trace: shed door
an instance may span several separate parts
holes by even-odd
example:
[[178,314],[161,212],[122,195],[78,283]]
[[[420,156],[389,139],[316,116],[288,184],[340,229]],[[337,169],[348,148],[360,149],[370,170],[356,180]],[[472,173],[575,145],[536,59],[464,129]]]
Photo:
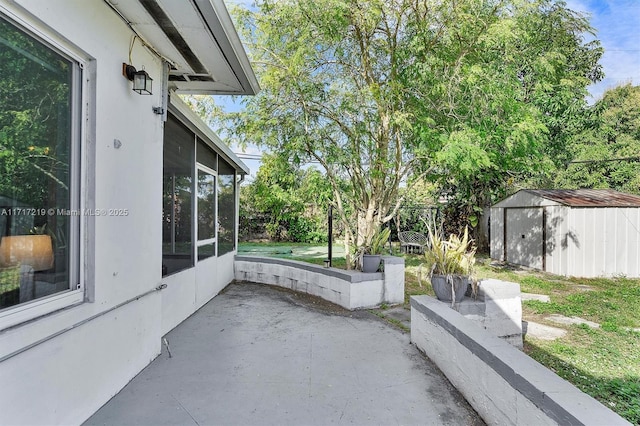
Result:
[[544,219],[543,208],[507,208],[505,211],[505,242],[506,258],[507,262],[537,269],[543,269],[543,263]]

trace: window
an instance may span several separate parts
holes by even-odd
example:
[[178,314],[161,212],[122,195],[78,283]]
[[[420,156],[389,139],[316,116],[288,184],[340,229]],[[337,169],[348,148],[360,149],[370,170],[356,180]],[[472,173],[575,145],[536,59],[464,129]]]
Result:
[[195,158],[193,133],[175,119],[169,119],[165,124],[164,136],[163,161],[163,275],[170,274],[194,266],[193,227],[193,167]]
[[[32,307],[37,300],[73,293],[74,301],[82,300],[82,296],[72,290],[79,289],[79,214],[74,214],[79,209],[79,162],[81,74],[80,63],[18,27],[0,14],[0,317],[5,318],[18,306]],[[49,303],[48,310],[61,305]]]
[[163,275],[174,273],[194,266],[195,262],[230,252],[235,249],[236,192],[237,176],[234,168],[220,157],[208,144],[189,128],[181,123],[173,114],[169,114],[164,133],[163,224]]

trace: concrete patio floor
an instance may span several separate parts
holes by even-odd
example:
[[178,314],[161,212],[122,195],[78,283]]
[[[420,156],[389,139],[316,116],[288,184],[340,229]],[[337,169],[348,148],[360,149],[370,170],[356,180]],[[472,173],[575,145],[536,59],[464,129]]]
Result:
[[351,312],[311,296],[249,283],[234,283],[167,335],[171,357],[164,346],[161,354],[117,395],[88,420],[85,425],[323,425],[329,424],[478,425],[484,424],[475,412],[435,366],[410,343],[408,335],[366,311]]

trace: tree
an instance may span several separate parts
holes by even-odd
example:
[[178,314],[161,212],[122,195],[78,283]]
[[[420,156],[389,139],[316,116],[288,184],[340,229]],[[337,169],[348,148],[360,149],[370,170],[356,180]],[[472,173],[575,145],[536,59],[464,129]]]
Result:
[[640,87],[627,84],[606,91],[601,99],[591,107],[583,129],[571,139],[569,153],[573,162],[558,171],[556,182],[558,186],[568,188],[610,188],[640,195]]
[[[331,193],[330,185],[319,171],[313,168],[303,169],[297,167],[278,154],[263,154],[262,163],[253,182],[243,187],[241,212],[241,216],[251,216],[254,220],[264,220],[269,237],[274,240],[281,241],[308,242],[325,242],[327,237],[326,222],[326,209]],[[252,226],[248,222],[245,226]]]
[[414,14],[426,17],[408,26],[415,42],[403,54],[416,60],[403,70],[405,85],[412,85],[411,109],[414,113],[414,127],[439,168],[434,177],[439,184],[441,195],[448,199],[448,206],[445,210],[449,223],[459,223],[459,228],[469,224],[474,225],[482,211],[516,184],[535,176],[548,175],[554,168],[554,162],[563,160],[567,135],[575,128],[586,105],[585,100],[587,85],[603,77],[598,61],[602,53],[598,41],[585,43],[582,35],[593,31],[585,17],[567,9],[564,2],[530,1],[456,2],[456,6],[450,6],[448,2],[419,2]]
[[[443,193],[469,199],[468,206],[482,205],[510,176],[521,178],[540,169],[551,130],[546,115],[568,110],[584,92],[590,73],[597,73],[598,44],[582,44],[581,32],[591,30],[586,19],[549,0],[426,1],[404,0],[286,0],[260,3],[258,12],[239,9],[236,14],[239,28],[246,41],[263,90],[258,96],[244,100],[245,110],[221,116],[228,136],[240,144],[247,139],[274,149],[295,162],[314,160],[321,164],[332,187],[336,210],[345,230],[345,246],[369,244],[379,226],[393,218],[402,201],[401,182],[410,187],[426,175],[439,180]],[[546,37],[558,35],[558,43]],[[352,207],[354,215],[348,215],[346,207]]]
[[[406,142],[409,138],[407,116],[401,109],[401,91],[394,89],[398,65],[394,50],[401,37],[401,26],[408,10],[398,1],[373,1],[365,4],[326,0],[322,2],[311,1],[262,3],[260,13],[243,12],[240,17],[240,26],[248,43],[263,90],[259,96],[246,101],[246,110],[234,116],[229,130],[241,140],[247,139],[261,143],[287,155],[294,162],[315,160],[321,164],[332,187],[337,214],[345,229],[346,245],[369,243],[377,228],[392,217],[391,211],[397,204],[398,186],[418,162],[409,155]],[[350,208],[354,211],[354,217],[347,215]]]

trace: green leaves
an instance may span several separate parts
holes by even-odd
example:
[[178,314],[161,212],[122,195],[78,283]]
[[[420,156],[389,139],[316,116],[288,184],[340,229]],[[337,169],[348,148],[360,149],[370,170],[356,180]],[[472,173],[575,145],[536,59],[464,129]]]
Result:
[[257,173],[255,180],[241,189],[241,232],[247,232],[256,226],[255,221],[266,223],[267,232],[270,238],[277,241],[312,242],[326,241],[326,212],[331,196],[331,188],[318,170],[312,168],[303,170],[292,164],[284,155],[264,154],[262,164]]
[[583,43],[583,34],[593,31],[585,17],[567,9],[564,3],[545,0],[526,1],[512,0],[505,2],[457,2],[446,7],[436,4],[431,7],[415,5],[413,14],[421,19],[408,20],[408,33],[414,39],[400,49],[408,64],[399,74],[409,91],[407,103],[411,108],[415,134],[421,140],[416,146],[428,147],[427,156],[438,164],[441,171],[438,181],[441,193],[459,205],[458,211],[470,212],[477,202],[488,204],[512,190],[513,186],[552,172],[554,162],[562,158],[570,132],[578,126],[585,107],[586,85],[603,77],[597,60],[603,54],[598,42]]
[[447,240],[443,239],[439,232],[431,227],[429,229],[429,247],[425,252],[425,257],[431,274],[442,275],[462,275],[471,276],[474,272],[476,250],[468,236],[468,230],[466,227],[462,238],[455,234],[450,234]]
[[580,126],[587,84],[602,77],[598,60],[602,52],[598,41],[585,43],[582,35],[593,31],[585,17],[567,9],[565,3],[548,0],[475,0],[414,2],[409,0],[303,0],[261,2],[257,11],[239,10],[235,15],[263,90],[257,97],[244,99],[244,110],[229,114],[206,107],[202,113],[215,115],[230,140],[241,145],[249,141],[301,162],[316,161],[325,169],[346,235],[358,244],[370,241],[377,226],[390,219],[403,199],[399,189],[402,182],[413,184],[429,174],[437,185],[438,195],[444,195],[465,214],[476,216],[474,208],[486,206],[519,184],[540,176],[552,176],[553,163],[563,163],[569,132]]
[[[572,159],[577,162],[560,169],[555,181],[560,187],[605,188],[610,188],[626,192],[640,194],[640,162],[637,158],[640,151],[640,87],[627,84],[607,91],[602,98],[589,111],[583,129],[570,138],[569,152]],[[621,158],[632,158],[629,160],[614,160]]]
[[389,242],[391,231],[390,227],[385,227],[374,234],[371,243],[370,250],[370,254],[376,255],[383,254],[385,245]]
[[[264,2],[257,13],[244,12],[236,16],[243,22],[238,27],[251,29],[244,33],[263,90],[258,96],[245,101],[246,109],[238,114],[222,116],[230,135],[237,141],[249,140],[301,161],[316,160],[326,170],[343,226],[351,231],[346,233],[370,241],[374,225],[389,220],[388,213],[397,202],[399,184],[413,169],[409,146],[416,139],[411,136],[412,111],[402,107],[405,88],[399,81],[397,75],[404,59],[396,55],[397,46],[403,42],[402,26],[408,17],[408,2],[404,0],[385,1],[373,0],[362,2],[327,0],[314,1],[305,0],[294,2]],[[349,212],[376,211],[363,222]],[[366,223],[363,228],[357,229],[356,223]]]
[[487,153],[483,148],[483,138],[475,131],[471,129],[467,129],[459,131],[455,131],[448,136],[442,149],[436,154],[436,160],[445,167],[448,172],[463,178],[473,179],[475,174],[479,173],[483,169],[491,166],[492,162]]

